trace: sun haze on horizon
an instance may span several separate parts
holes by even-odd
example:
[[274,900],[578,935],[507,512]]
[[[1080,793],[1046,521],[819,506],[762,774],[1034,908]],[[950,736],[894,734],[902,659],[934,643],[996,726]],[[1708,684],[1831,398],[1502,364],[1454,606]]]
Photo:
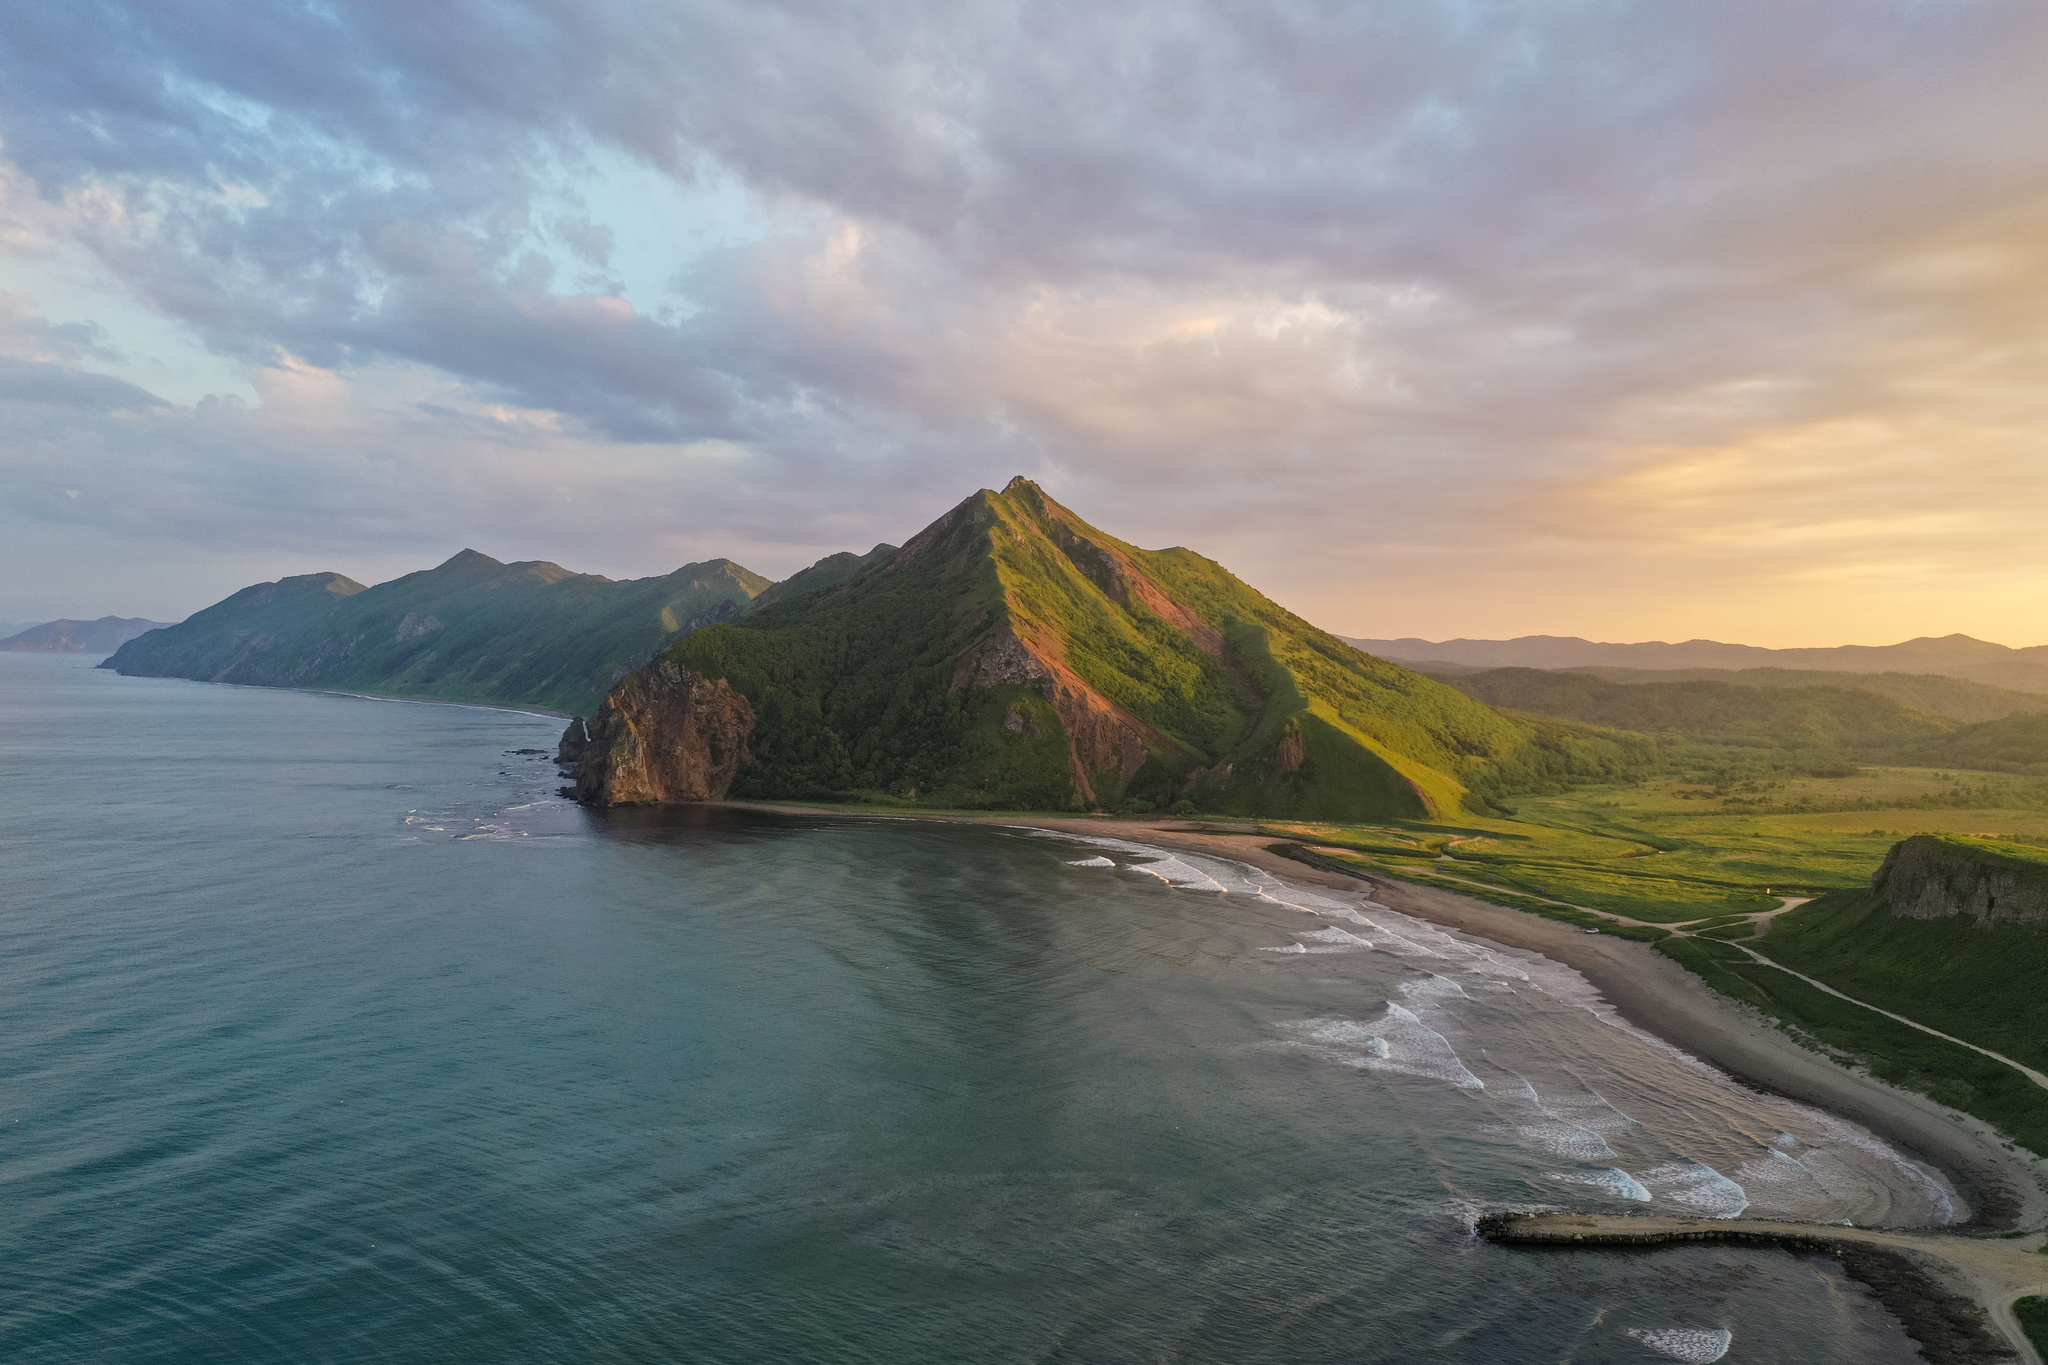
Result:
[[423,8],[108,4],[14,7],[0,26],[0,620],[184,615],[250,582],[327,569],[370,583],[439,562],[463,546],[623,578],[722,555],[778,578],[829,552],[902,540],[972,491],[1021,471],[1106,532],[1143,546],[1189,545],[1328,630],[1368,638],[1551,635],[1816,647],[1962,633],[2019,647],[2048,642],[2048,408],[2038,380],[2048,359],[2048,10],[2016,0],[1730,5],[1074,6],[861,7],[508,3],[448,16]]

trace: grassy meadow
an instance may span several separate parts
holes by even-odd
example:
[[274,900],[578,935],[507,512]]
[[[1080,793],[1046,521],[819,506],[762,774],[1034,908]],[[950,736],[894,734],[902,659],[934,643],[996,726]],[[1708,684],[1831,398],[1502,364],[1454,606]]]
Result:
[[1766,783],[1716,784],[1667,778],[1625,787],[1586,786],[1564,794],[1517,799],[1513,818],[1463,816],[1446,822],[1399,822],[1367,825],[1267,822],[1266,830],[1303,839],[1360,865],[1392,875],[1541,898],[1653,924],[1677,925],[1773,909],[1779,899],[1865,885],[1891,845],[1908,834],[1934,832],[2048,837],[2048,810],[2036,805],[2038,784],[2027,779],[1930,769],[1866,768],[1841,777],[1786,777]]

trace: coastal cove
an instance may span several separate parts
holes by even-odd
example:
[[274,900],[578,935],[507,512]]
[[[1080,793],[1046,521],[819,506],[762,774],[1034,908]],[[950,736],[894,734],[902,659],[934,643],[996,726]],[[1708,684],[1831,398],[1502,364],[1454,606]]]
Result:
[[[38,797],[8,831],[14,872],[0,1050],[10,1103],[0,1156],[18,1211],[0,1241],[24,1281],[0,1342],[8,1360],[457,1359],[481,1349],[536,1360],[1037,1359],[1611,1361],[1696,1359],[1906,1362],[1914,1348],[1872,1295],[1829,1262],[1740,1246],[1529,1256],[1479,1241],[1473,1223],[1492,1207],[1768,1211],[1784,1217],[1937,1223],[1951,1210],[2024,1220],[2040,1198],[2019,1167],[1916,1139],[1878,1104],[1862,1114],[1657,1024],[1617,983],[1639,948],[1423,888],[1367,886],[1280,860],[1237,837],[1077,822],[1033,830],[714,806],[587,812],[555,796],[551,721],[517,713],[117,676],[61,658],[21,657],[0,672],[7,780]],[[1720,1080],[1642,1030],[1874,1131]]]

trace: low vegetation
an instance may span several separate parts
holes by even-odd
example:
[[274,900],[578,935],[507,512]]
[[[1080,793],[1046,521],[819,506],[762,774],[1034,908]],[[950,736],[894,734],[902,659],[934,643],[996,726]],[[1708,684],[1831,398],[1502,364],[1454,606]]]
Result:
[[126,675],[190,678],[258,685],[320,688],[445,701],[526,706],[581,713],[593,710],[612,685],[683,632],[739,613],[770,581],[724,559],[689,565],[663,577],[618,582],[539,561],[506,564],[470,550],[436,567],[368,588],[334,573],[318,574],[252,586],[178,624],[133,638],[102,665]]
[[[1941,1103],[1986,1120],[2014,1141],[2040,1155],[2048,1156],[2048,1092],[2008,1065],[1921,1032],[1854,1003],[1837,998],[1771,966],[1756,961],[1738,947],[1701,938],[1672,937],[1658,947],[1721,992],[1750,1004],[1777,1019],[1794,1037],[1849,1064],[1864,1067],[1882,1080],[1926,1094]],[[1816,979],[1834,980],[1815,971]],[[1920,1012],[1900,1010],[1911,1018]]]

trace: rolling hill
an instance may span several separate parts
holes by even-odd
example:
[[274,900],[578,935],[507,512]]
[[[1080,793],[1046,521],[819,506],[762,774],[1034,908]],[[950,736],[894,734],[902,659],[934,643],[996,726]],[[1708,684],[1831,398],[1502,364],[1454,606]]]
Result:
[[698,625],[731,618],[769,587],[769,581],[723,558],[685,566],[666,576],[617,582],[538,560],[507,564],[466,549],[439,566],[368,588],[334,572],[305,575],[247,588],[173,627],[155,630],[128,642],[101,666],[129,676],[176,677],[245,684],[338,689],[435,700],[524,705],[567,712],[593,710],[614,681]]
[[[1871,692],[1894,700],[1909,708],[1966,722],[2000,719],[2017,712],[2048,711],[2048,696],[1940,675],[1893,672],[1867,673],[1786,668],[1649,670],[1587,665],[1565,670],[1627,685],[1667,682],[1719,682],[1748,687],[1783,688],[1831,687]],[[1457,673],[1484,671],[1451,665]]]
[[1756,748],[1871,755],[1942,739],[1960,728],[1955,721],[1910,708],[1872,692],[1834,687],[1762,688],[1723,682],[1613,683],[1581,672],[1509,668],[1446,677],[1447,684],[1490,705],[1657,735],[1673,735],[1697,743]]
[[1575,637],[1528,636],[1507,640],[1350,639],[1348,643],[1375,655],[1412,665],[1434,662],[1481,668],[1518,667],[1545,669],[1616,667],[1651,670],[1779,668],[1864,673],[1902,672],[1948,676],[2026,692],[2048,693],[2048,645],[2016,649],[1958,634],[1941,637],[1922,637],[1892,645],[1775,649],[1705,640],[1680,642],[1602,643]]
[[45,653],[110,654],[127,641],[150,630],[163,628],[168,624],[140,618],[119,618],[112,615],[90,621],[62,619],[27,628],[0,639],[0,651]]
[[723,797],[868,799],[953,807],[1154,809],[1185,798],[1207,811],[1333,818],[1426,818],[1484,806],[1487,795],[1636,770],[1655,746],[1581,725],[1509,718],[1413,671],[1363,655],[1269,601],[1214,563],[1184,548],[1146,552],[1096,530],[1022,478],[972,496],[892,553],[873,558],[841,581],[693,633],[618,685],[586,728],[572,726],[567,752],[580,753],[579,794],[596,805]]

